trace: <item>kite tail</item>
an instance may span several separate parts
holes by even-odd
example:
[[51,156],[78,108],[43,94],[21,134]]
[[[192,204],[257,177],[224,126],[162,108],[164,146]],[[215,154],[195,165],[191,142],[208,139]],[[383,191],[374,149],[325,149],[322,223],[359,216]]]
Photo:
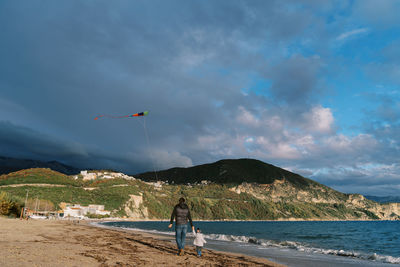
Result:
[[120,116],[105,115],[100,115],[94,118],[94,120],[98,120],[98,119],[103,117],[114,118],[121,118],[136,117],[147,116],[149,112],[147,111],[143,111],[145,112],[142,112],[130,115]]
[[126,118],[131,116],[132,115],[120,116],[104,115],[100,115],[96,117],[95,116],[94,120],[99,120],[97,119],[105,117],[110,118]]

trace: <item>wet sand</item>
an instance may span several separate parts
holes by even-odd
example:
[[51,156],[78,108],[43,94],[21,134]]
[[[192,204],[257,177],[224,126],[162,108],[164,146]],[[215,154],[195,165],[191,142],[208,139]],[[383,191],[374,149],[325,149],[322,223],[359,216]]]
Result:
[[75,223],[71,221],[31,220],[8,219],[0,217],[0,266],[121,266],[272,266],[277,267],[284,266],[264,259],[244,255],[225,252],[221,252],[204,249],[202,258],[197,258],[194,247],[190,244],[185,247],[185,256],[176,256],[176,247],[171,241],[173,237],[158,236],[140,232],[124,231],[94,227],[85,223]]

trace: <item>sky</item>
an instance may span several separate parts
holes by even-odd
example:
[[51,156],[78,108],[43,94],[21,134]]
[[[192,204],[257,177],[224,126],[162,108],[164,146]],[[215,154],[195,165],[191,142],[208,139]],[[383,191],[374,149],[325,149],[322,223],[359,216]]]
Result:
[[[2,0],[0,5],[0,155],[41,160],[56,160],[76,167],[112,169],[131,174],[174,167],[187,167],[229,158],[254,158],[295,172],[346,193],[357,193],[380,196],[400,194],[400,0],[325,1],[313,0],[263,1],[187,0],[85,1],[24,1]],[[100,114],[125,115],[149,110],[147,118],[112,119],[108,118],[93,119]]]

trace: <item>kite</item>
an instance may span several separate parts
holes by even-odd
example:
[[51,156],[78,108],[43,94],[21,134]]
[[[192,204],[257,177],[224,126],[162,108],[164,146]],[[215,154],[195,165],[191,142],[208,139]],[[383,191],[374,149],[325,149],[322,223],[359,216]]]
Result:
[[145,111],[143,112],[142,112],[134,114],[122,116],[103,115],[100,115],[94,118],[94,120],[98,120],[98,119],[103,117],[114,118],[124,118],[135,117],[139,117],[148,115],[149,111]]
[[[147,145],[150,149],[150,143],[149,138],[146,127],[146,122],[144,116],[147,116],[149,113],[149,111],[143,111],[145,112],[141,112],[134,114],[122,116],[104,115],[100,115],[94,118],[94,120],[97,120],[104,117],[116,119],[122,118],[139,117],[143,117],[143,121],[141,123],[141,120],[136,120],[142,124],[146,138],[147,144]],[[152,164],[153,162],[153,168],[155,175],[156,180],[158,180],[154,162],[153,156],[151,153]]]

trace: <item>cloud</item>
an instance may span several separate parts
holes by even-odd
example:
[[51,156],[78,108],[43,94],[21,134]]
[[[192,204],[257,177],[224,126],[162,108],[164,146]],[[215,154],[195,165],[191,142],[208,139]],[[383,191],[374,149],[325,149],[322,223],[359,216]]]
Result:
[[257,146],[258,145],[259,145],[259,149],[265,151],[264,157],[273,158],[276,160],[283,159],[287,160],[291,160],[300,158],[300,154],[298,150],[290,143],[292,142],[274,142],[271,140],[262,136],[261,136],[256,139]]
[[258,127],[260,122],[259,121],[252,113],[247,110],[242,106],[239,106],[238,110],[239,108],[237,119],[238,122],[244,125],[255,127]]
[[310,131],[318,133],[328,133],[333,131],[334,119],[333,115],[330,108],[325,108],[321,106],[316,106],[312,108],[310,112],[304,114],[304,115],[306,122],[305,127]]
[[[367,23],[353,23],[351,7],[342,1],[326,3],[319,1],[273,1],[156,1],[136,2],[110,1],[45,3],[4,1],[0,4],[0,30],[3,34],[0,51],[0,151],[7,155],[62,161],[72,165],[116,169],[131,173],[177,166],[189,166],[226,158],[252,157],[281,166],[290,166],[294,169],[307,170],[306,174],[315,174],[323,168],[334,169],[339,166],[357,169],[358,165],[367,163],[398,164],[399,127],[394,123],[397,115],[396,101],[390,102],[390,110],[385,110],[386,101],[374,114],[379,122],[383,116],[390,127],[372,123],[358,135],[348,136],[337,132],[339,123],[334,105],[322,100],[332,88],[328,84],[330,76],[343,61],[331,49],[332,39],[346,40],[375,28]],[[383,52],[385,63],[370,63],[371,73],[382,67],[390,73],[376,78],[396,79],[396,43]],[[150,109],[146,124],[149,141],[147,145],[143,119],[93,120],[99,114],[129,114]],[[344,25],[365,25],[364,27],[344,33]],[[354,14],[367,14],[356,2]],[[364,172],[370,179],[376,172]]]
[[373,80],[386,85],[390,85],[394,84],[399,85],[400,83],[400,67],[398,61],[387,61],[383,62],[372,62],[364,66],[365,73]]
[[290,105],[291,108],[297,112],[302,109],[308,109],[308,105],[315,95],[319,94],[318,85],[319,85],[318,74],[321,70],[322,62],[321,58],[317,56],[307,57],[300,55],[294,55],[289,58],[281,61],[277,64],[269,67],[264,76],[272,81],[272,85],[269,90],[277,101]]
[[169,168],[172,166],[190,167],[193,166],[192,160],[186,156],[181,155],[179,152],[175,151],[170,152],[168,151],[163,150],[160,150],[156,151],[150,151],[151,157],[154,157],[155,164],[155,168],[158,169],[164,169]]
[[361,29],[357,29],[345,32],[339,35],[336,39],[337,40],[344,40],[355,35],[360,35],[360,34],[368,32],[370,30],[367,28],[359,28]]
[[[282,8],[278,2],[248,3],[183,4],[178,8],[161,1],[156,9],[152,4],[117,3],[110,6],[106,0],[95,4],[66,2],[59,5],[37,5],[29,2],[30,13],[11,2],[4,4],[0,26],[7,35],[1,45],[0,80],[1,88],[0,99],[8,99],[25,109],[14,113],[19,125],[24,125],[50,136],[57,136],[62,140],[78,140],[88,146],[101,146],[111,154],[118,152],[122,155],[135,151],[145,151],[145,145],[141,140],[144,136],[142,126],[138,121],[114,120],[92,121],[97,114],[126,114],[149,109],[151,115],[147,122],[152,147],[158,147],[172,153],[181,149],[193,148],[185,154],[195,162],[205,161],[206,156],[199,156],[202,145],[189,145],[212,133],[236,128],[231,119],[237,114],[237,107],[242,106],[249,110],[266,102],[262,97],[252,96],[244,97],[239,90],[249,84],[248,74],[258,70],[267,63],[260,56],[260,47],[267,39],[273,43],[290,41],[303,31],[311,21],[306,10],[291,11]],[[149,10],[158,20],[151,19],[148,15]],[[173,15],[167,11],[172,9],[179,13]],[[12,118],[3,112],[3,119]],[[232,74],[224,75],[218,71],[226,71]],[[284,98],[291,94],[287,88]],[[221,151],[232,151],[227,146]],[[30,120],[26,120],[26,114],[31,114]],[[276,71],[277,83],[281,79]],[[21,34],[13,34],[23,28]],[[220,107],[213,103],[224,103]],[[94,15],[93,10],[102,16]],[[301,79],[301,72],[296,78]],[[300,57],[291,59],[297,61]]]
[[85,148],[77,142],[67,141],[47,135],[26,127],[16,125],[10,122],[4,121],[0,121],[0,144],[2,148],[2,153],[18,157],[19,156],[25,156],[29,155],[35,159],[45,159],[50,157],[54,157],[60,160],[63,160],[73,158],[84,158],[88,156],[88,154]]
[[399,9],[400,11],[400,5],[399,1],[395,0],[383,0],[378,2],[374,0],[358,0],[354,2],[353,12],[353,16],[361,17],[364,21],[372,23],[380,27],[396,27],[400,21],[398,14]]
[[342,192],[350,193],[359,192],[370,195],[399,195],[398,190],[400,187],[400,182],[398,172],[400,168],[396,165],[367,164],[353,167],[338,166],[334,168],[325,169],[314,174],[313,178],[317,178],[317,180]]

